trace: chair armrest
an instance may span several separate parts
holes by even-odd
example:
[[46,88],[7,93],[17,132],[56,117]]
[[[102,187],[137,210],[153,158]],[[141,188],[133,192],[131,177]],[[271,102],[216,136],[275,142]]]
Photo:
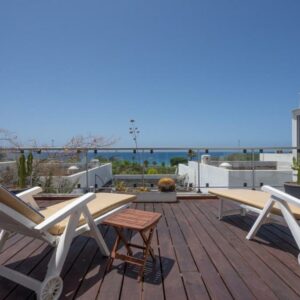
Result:
[[279,200],[287,201],[286,202],[294,205],[300,207],[300,199],[297,198],[284,192],[270,186],[266,185],[265,184],[262,188],[262,191],[264,191],[270,194]]
[[35,209],[39,210],[39,207],[33,197],[35,195],[43,191],[41,187],[34,187],[30,189],[29,189],[17,194],[16,196],[23,200],[25,202],[29,204]]
[[83,207],[87,205],[87,203],[96,198],[96,194],[94,193],[88,193],[76,199],[69,204],[62,208],[58,211],[52,215],[36,226],[35,227],[36,230],[46,230],[64,219],[69,216],[76,211],[80,211],[81,212]]

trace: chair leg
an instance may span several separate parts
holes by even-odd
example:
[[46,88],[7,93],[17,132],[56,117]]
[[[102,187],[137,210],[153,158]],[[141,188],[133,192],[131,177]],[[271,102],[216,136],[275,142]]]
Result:
[[300,249],[300,229],[299,225],[296,220],[286,202],[280,201],[278,201],[279,206],[281,210],[283,216],[294,238],[296,242],[299,249]]
[[46,276],[46,278],[55,276],[59,276],[68,252],[73,239],[75,235],[75,231],[78,224],[79,219],[80,215],[81,212],[76,212],[71,215],[68,223],[62,235],[59,239],[59,241],[56,247],[55,248],[49,263],[48,264],[48,268]]
[[254,237],[261,226],[264,222],[272,208],[275,200],[271,197],[268,201],[263,209],[256,220],[248,234],[247,233],[246,239],[250,240],[251,239]]
[[86,207],[83,209],[83,213],[88,224],[90,229],[91,235],[93,236],[97,243],[99,247],[102,254],[102,255],[107,256],[111,255],[110,254],[109,250],[102,235],[94,221],[92,216],[87,208]]

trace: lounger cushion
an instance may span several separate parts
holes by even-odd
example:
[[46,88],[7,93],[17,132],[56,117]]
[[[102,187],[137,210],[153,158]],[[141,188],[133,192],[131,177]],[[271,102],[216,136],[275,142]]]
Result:
[[[120,206],[131,202],[135,199],[134,195],[119,194],[109,193],[97,193],[95,199],[88,203],[88,208],[94,219],[106,213],[111,210]],[[74,200],[68,200],[48,207],[40,211],[43,215],[47,218]],[[61,235],[63,232],[68,222],[69,218],[66,218],[51,228],[49,232],[54,235]],[[86,223],[83,215],[81,215],[78,227]]]
[[35,223],[40,223],[44,220],[44,216],[41,214],[35,209],[21,199],[10,192],[4,187],[0,185],[0,202],[21,214]]
[[[256,191],[244,189],[209,189],[209,193],[217,196],[221,198],[232,200],[240,203],[254,207],[259,209],[263,209],[266,203],[270,198],[270,194],[262,191]],[[288,204],[295,218],[300,220],[300,207],[295,206],[290,204]],[[278,207],[277,203],[273,206],[272,212],[273,214],[282,215],[281,211]]]

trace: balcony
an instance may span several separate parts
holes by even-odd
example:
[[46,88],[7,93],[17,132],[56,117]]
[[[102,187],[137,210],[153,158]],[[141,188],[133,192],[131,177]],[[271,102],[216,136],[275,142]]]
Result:
[[[276,299],[274,298],[299,299],[300,295],[299,281],[300,271],[297,259],[298,250],[285,226],[276,225],[266,225],[262,228],[258,237],[252,242],[244,239],[253,222],[253,217],[227,217],[221,222],[216,219],[218,200],[182,200],[177,204],[137,204],[133,207],[146,210],[162,212],[163,216],[157,228],[154,241],[154,249],[158,258],[155,270],[149,261],[144,281],[140,283],[136,280],[138,269],[116,261],[111,272],[105,272],[107,259],[102,257],[93,239],[81,236],[73,242],[62,273],[64,288],[62,299],[199,299]],[[45,267],[50,257],[51,248],[42,242],[15,234],[9,241],[6,248],[0,255],[1,263],[37,278],[44,276],[46,271]],[[0,299],[35,299],[31,291],[2,278],[0,278]],[[101,229],[110,248],[114,239],[114,231],[102,225]],[[137,235],[131,239],[138,239]]]
[[[177,180],[177,193],[179,201],[175,203],[135,203],[131,206],[138,209],[161,212],[163,216],[156,229],[153,244],[157,260],[155,267],[149,259],[143,282],[137,282],[138,269],[116,260],[111,271],[106,271],[107,259],[101,255],[94,240],[81,235],[75,239],[68,254],[62,273],[64,288],[61,299],[236,299],[300,299],[300,270],[297,258],[299,250],[287,227],[276,223],[267,224],[262,227],[254,240],[248,241],[245,237],[256,219],[255,214],[228,216],[221,221],[217,220],[219,203],[218,199],[209,199],[205,193],[208,187],[260,188],[261,183],[266,183],[282,188],[284,181],[293,179],[293,172],[289,160],[292,156],[293,148],[273,149],[223,149],[223,156],[220,149],[195,149],[196,156],[173,167],[166,162],[172,155],[185,154],[188,159],[189,149],[143,149],[142,153],[163,153],[165,157],[166,174],[147,174],[150,168],[162,167],[162,162],[144,164],[149,157],[144,155],[137,164],[129,165],[129,170],[134,165],[136,174],[115,174],[115,169],[125,172],[111,157],[95,166],[95,156],[114,151],[118,156],[135,154],[132,149],[98,149],[97,153],[92,149],[69,150],[78,158],[70,163],[78,167],[74,189],[83,192],[90,189],[102,191],[116,191],[118,176],[133,176],[126,184],[126,188],[131,189],[143,187],[156,190],[156,182],[160,176],[171,176]],[[47,244],[39,240],[16,234],[10,238],[0,256],[0,260],[2,264],[38,279],[43,278],[52,250]],[[43,164],[43,172],[50,166],[54,156],[61,170],[67,170],[70,166],[65,149],[43,149],[34,155],[34,160],[38,160],[39,165]],[[0,277],[0,299],[36,299],[32,291]],[[15,160],[20,157],[20,149],[2,149],[6,156],[2,156],[2,166],[10,159],[9,170],[5,167],[1,167],[1,176],[13,174],[5,178],[13,189],[17,187]],[[110,249],[115,239],[115,233],[111,228],[101,224],[100,228]],[[61,200],[38,200],[40,206],[49,206]],[[131,235],[131,241],[140,243],[138,235]],[[57,178],[74,175],[64,171]],[[34,178],[26,177],[26,186],[30,185]],[[25,156],[32,152],[37,149],[24,149]],[[225,203],[226,208],[235,208],[235,204]],[[47,177],[48,173],[41,173],[39,177]],[[121,245],[121,252],[126,250]],[[225,177],[229,181],[222,181]]]
[[42,185],[51,179],[57,191],[63,190],[60,186],[59,180],[64,180],[64,186],[68,181],[76,192],[90,190],[100,190],[106,189],[117,190],[120,183],[129,190],[142,187],[151,190],[157,190],[157,182],[162,177],[170,177],[176,180],[176,186],[177,192],[206,193],[209,188],[242,188],[259,189],[262,185],[267,184],[282,189],[285,182],[292,181],[294,176],[292,168],[292,158],[297,155],[297,149],[292,147],[246,148],[141,148],[137,149],[123,148],[105,148],[97,149],[75,148],[30,148],[18,149],[0,148],[0,179],[3,184],[12,188],[18,188],[18,178],[17,161],[23,151],[25,159],[31,152],[33,156],[32,174],[27,176],[25,185],[38,184]]

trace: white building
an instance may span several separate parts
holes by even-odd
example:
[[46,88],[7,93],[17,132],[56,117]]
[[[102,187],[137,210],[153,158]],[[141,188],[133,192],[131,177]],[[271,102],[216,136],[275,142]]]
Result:
[[[271,185],[275,187],[282,187],[285,181],[292,181],[292,172],[291,168],[287,169],[280,168],[274,169],[259,169],[254,171],[245,169],[231,169],[230,162],[227,166],[222,162],[218,166],[204,163],[200,163],[193,161],[189,161],[187,166],[179,163],[178,170],[178,175],[185,176],[185,184],[188,186],[192,186],[196,191],[200,183],[201,191],[206,193],[209,188],[217,187],[222,188],[254,188],[258,189],[263,185]],[[237,162],[242,166],[243,162]],[[287,166],[287,163],[283,164]]]

